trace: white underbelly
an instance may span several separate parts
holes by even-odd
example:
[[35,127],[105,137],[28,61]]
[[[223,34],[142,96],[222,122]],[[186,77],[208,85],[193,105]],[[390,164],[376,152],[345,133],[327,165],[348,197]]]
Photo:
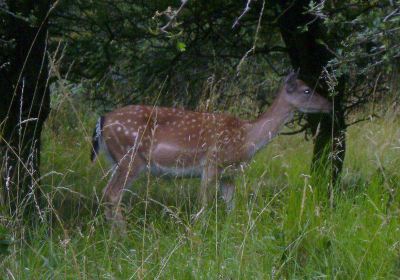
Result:
[[151,166],[150,170],[152,174],[157,175],[182,176],[191,176],[196,177],[201,176],[204,161],[202,153],[198,151],[194,150],[184,150],[186,148],[160,142],[162,143],[157,144],[152,152]]
[[162,175],[171,176],[194,177],[200,177],[202,172],[202,166],[196,166],[190,167],[178,166],[172,167],[162,166],[156,163],[153,163],[150,170],[153,175],[157,175],[158,176]]

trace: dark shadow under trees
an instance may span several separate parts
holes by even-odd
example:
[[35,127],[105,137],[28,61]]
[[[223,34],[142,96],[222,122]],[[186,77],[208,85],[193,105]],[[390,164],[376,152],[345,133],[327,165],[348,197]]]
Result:
[[0,11],[2,26],[0,30],[2,37],[1,47],[0,90],[1,94],[0,111],[1,150],[2,160],[1,164],[2,170],[2,194],[3,202],[7,209],[9,215],[15,218],[26,217],[26,221],[33,221],[40,215],[41,193],[38,181],[40,177],[39,167],[40,163],[41,134],[44,122],[49,114],[50,106],[50,93],[48,87],[47,31],[48,27],[48,14],[50,7],[50,1],[46,0],[37,1],[25,0],[13,1],[6,1],[6,6],[1,8],[8,9]]

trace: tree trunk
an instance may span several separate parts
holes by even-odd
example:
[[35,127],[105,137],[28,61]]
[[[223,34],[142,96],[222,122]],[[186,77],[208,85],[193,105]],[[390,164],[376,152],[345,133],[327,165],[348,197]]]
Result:
[[38,185],[40,160],[40,150],[41,144],[40,137],[44,121],[47,117],[50,109],[50,101],[49,90],[47,86],[48,77],[47,42],[47,16],[50,2],[46,0],[9,0],[7,4],[8,14],[3,13],[1,19],[4,24],[0,29],[1,35],[5,40],[0,47],[1,52],[0,85],[0,91],[2,96],[0,106],[0,151],[2,155],[2,202],[10,215],[16,218],[25,217],[30,220],[41,215],[40,210],[40,190]]
[[[315,85],[318,92],[325,97],[329,97],[329,87],[327,81],[321,79],[324,68],[332,57],[330,51],[322,44],[318,43],[318,39],[329,45],[336,42],[334,37],[327,34],[324,29],[323,24],[320,20],[316,20],[314,15],[305,14],[306,7],[309,5],[309,0],[298,0],[296,1],[279,1],[279,18],[278,23],[282,37],[287,47],[292,66],[295,70],[299,69],[301,78],[311,86]],[[345,132],[346,128],[345,119],[342,102],[343,98],[345,83],[344,79],[339,79],[335,88],[335,96],[331,98],[334,103],[334,115],[318,114],[310,115],[306,118],[314,136],[314,147],[312,163],[312,172],[321,175],[328,175],[334,185],[337,181],[341,172],[345,155]],[[319,172],[325,172],[328,170],[330,174],[322,174]]]

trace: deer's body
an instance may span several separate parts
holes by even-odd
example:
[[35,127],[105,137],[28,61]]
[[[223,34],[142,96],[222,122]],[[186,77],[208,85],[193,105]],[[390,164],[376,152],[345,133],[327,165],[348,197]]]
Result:
[[[313,92],[301,81],[296,79],[295,74],[290,74],[274,102],[267,111],[254,121],[243,120],[224,114],[217,114],[196,112],[173,108],[157,107],[136,105],[124,107],[107,114],[99,119],[94,136],[94,148],[92,159],[96,156],[99,145],[103,146],[116,168],[110,181],[104,191],[105,198],[112,206],[107,216],[115,220],[121,221],[122,217],[118,205],[120,201],[123,189],[142,172],[146,170],[155,175],[162,175],[197,176],[201,177],[201,199],[204,204],[207,200],[207,188],[215,180],[219,181],[221,173],[227,169],[237,167],[241,164],[250,161],[256,152],[264,146],[278,133],[280,128],[291,118],[295,110],[301,110],[307,112],[328,112],[330,108],[330,102]],[[234,191],[234,186],[226,183],[221,183],[221,189],[223,197],[227,202],[231,201]]]
[[[248,158],[249,153],[245,147],[246,137],[246,128],[250,127],[250,123],[224,114],[217,114],[203,113],[171,108],[133,105],[124,107],[105,115],[102,136],[110,154],[115,159],[119,159],[128,154],[130,150],[135,151],[135,157],[139,157],[149,167],[151,172],[155,174],[186,175],[200,176],[204,167],[208,162],[212,161],[220,165],[240,163]],[[114,143],[116,138],[120,143]]]

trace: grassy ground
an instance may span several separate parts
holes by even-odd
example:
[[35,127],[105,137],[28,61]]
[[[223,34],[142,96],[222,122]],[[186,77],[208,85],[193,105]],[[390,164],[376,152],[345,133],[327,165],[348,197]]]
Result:
[[396,115],[389,114],[383,118],[358,124],[350,128],[348,134],[348,147],[341,190],[335,193],[334,206],[327,199],[327,182],[318,178],[309,178],[308,171],[312,146],[300,136],[280,136],[255,158],[250,167],[236,179],[237,189],[234,210],[227,215],[222,201],[217,200],[199,219],[194,219],[198,206],[195,199],[199,180],[179,179],[142,178],[125,194],[126,212],[129,221],[127,238],[115,238],[110,233],[110,227],[103,218],[99,202],[102,189],[107,181],[106,175],[107,169],[104,159],[94,165],[89,162],[89,136],[95,120],[60,112],[50,118],[45,129],[42,165],[44,186],[48,193],[48,214],[53,222],[45,222],[36,228],[25,228],[10,233],[14,240],[7,254],[0,255],[0,279],[7,279],[202,279],[301,279],[305,278],[354,279],[398,279],[400,275],[400,175],[398,171],[400,164],[400,122]]

